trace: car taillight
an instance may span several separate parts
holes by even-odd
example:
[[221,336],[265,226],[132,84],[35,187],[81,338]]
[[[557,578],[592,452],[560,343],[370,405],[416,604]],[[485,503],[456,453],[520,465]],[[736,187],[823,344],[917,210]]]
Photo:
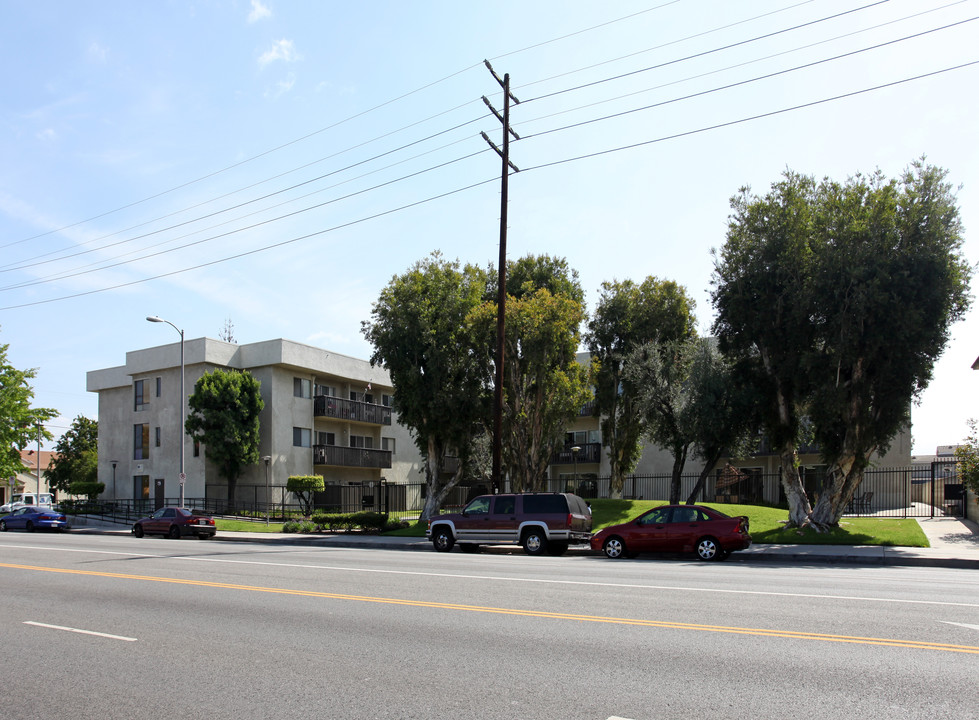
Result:
[[573,515],[572,513],[568,513],[567,518],[567,529],[571,529],[573,525]]

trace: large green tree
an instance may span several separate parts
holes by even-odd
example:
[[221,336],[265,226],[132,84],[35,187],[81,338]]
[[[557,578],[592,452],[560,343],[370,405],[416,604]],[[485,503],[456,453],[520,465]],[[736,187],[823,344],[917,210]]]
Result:
[[8,358],[9,345],[3,343],[0,347],[0,478],[5,480],[16,476],[24,468],[19,451],[37,441],[39,432],[42,439],[49,440],[53,435],[42,426],[44,422],[58,415],[54,409],[32,407],[34,391],[30,383],[36,376],[36,369],[20,370],[12,366]]
[[70,428],[58,440],[47,474],[50,488],[68,492],[73,481],[97,482],[97,448],[98,422],[80,415],[72,421]]
[[[577,362],[576,355],[581,339],[580,329],[585,317],[584,296],[577,274],[564,259],[545,255],[530,255],[508,263],[505,322],[503,436],[502,441],[503,468],[515,492],[544,490],[548,468],[555,452],[563,443],[566,429],[591,397],[586,370]],[[473,317],[474,326],[487,344],[494,344],[497,310],[495,286],[491,285],[488,300]]]
[[259,415],[264,406],[260,393],[260,382],[247,371],[216,369],[205,373],[195,384],[194,391],[188,401],[189,411],[185,426],[187,434],[193,439],[204,444],[206,458],[217,466],[218,472],[227,482],[227,501],[234,505],[237,480],[245,466],[257,463],[259,459]]
[[[383,366],[389,374],[395,387],[394,406],[399,422],[408,427],[425,462],[427,496],[420,520],[425,521],[440,508],[447,495],[469,471],[473,461],[474,437],[484,432],[490,401],[491,374],[490,345],[473,336],[470,315],[482,304],[489,280],[487,272],[477,267],[448,261],[436,252],[389,282],[372,307],[371,320],[362,323],[362,331],[374,348],[370,362]],[[460,460],[457,471],[449,478],[443,478],[446,454],[455,454]]]
[[949,343],[951,325],[962,317],[970,305],[969,283],[972,270],[962,254],[962,227],[954,191],[947,181],[947,171],[917,161],[898,178],[888,179],[881,173],[853,177],[842,183],[825,180],[821,183],[817,229],[821,242],[811,286],[816,309],[817,347],[812,366],[815,383],[810,408],[817,442],[827,463],[826,478],[812,513],[811,522],[819,528],[837,525],[875,452],[883,452],[901,429],[910,426],[910,405],[931,381],[934,364]]
[[601,418],[600,425],[603,444],[607,449],[611,472],[611,497],[621,497],[625,476],[633,471],[641,456],[643,435],[646,431],[645,417],[636,404],[636,398],[641,388],[627,378],[624,369],[627,356],[645,343],[686,339],[695,335],[694,302],[687,294],[684,288],[672,281],[660,280],[651,276],[638,285],[629,280],[603,283],[597,305],[588,326],[587,345],[592,356],[591,379],[595,394],[595,414]]
[[624,373],[627,382],[636,389],[636,405],[644,421],[645,433],[655,444],[671,453],[673,461],[669,499],[672,504],[681,501],[681,478],[687,459],[697,456],[704,463],[697,481],[685,500],[691,505],[703,489],[710,473],[724,455],[740,457],[751,451],[757,430],[755,406],[757,397],[750,387],[739,382],[732,363],[720,353],[712,338],[691,338],[661,343],[647,343],[632,351],[626,358]]
[[[727,349],[739,354],[765,397],[765,428],[781,456],[783,485],[789,502],[790,524],[823,527],[837,524],[875,451],[883,451],[901,428],[908,425],[911,402],[929,383],[934,362],[947,344],[950,326],[968,309],[970,269],[961,254],[962,230],[953,192],[943,170],[916,161],[899,179],[889,180],[879,173],[849,178],[844,184],[789,172],[762,198],[744,189],[733,201],[727,239],[715,265],[713,301],[718,314],[714,329]],[[811,505],[798,474],[795,449],[804,418],[808,416],[828,471],[815,508]]]
[[814,269],[816,183],[813,179],[790,171],[762,198],[754,195],[745,187],[731,201],[733,212],[729,220],[726,243],[715,257],[712,300],[717,314],[713,329],[724,351],[740,358],[745,382],[754,382],[762,398],[762,424],[771,444],[780,456],[782,485],[789,504],[789,524],[800,526],[807,522],[812,510],[798,470],[797,448],[805,404],[810,390],[809,353],[815,342],[811,303],[805,289]]

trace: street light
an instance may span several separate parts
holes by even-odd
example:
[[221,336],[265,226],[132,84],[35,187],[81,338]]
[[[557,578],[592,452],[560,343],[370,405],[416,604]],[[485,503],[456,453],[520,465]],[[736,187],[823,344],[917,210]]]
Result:
[[111,460],[110,463],[112,467],[112,500],[115,501],[116,499],[116,469],[118,462],[117,460]]
[[262,459],[264,461],[266,469],[266,525],[269,526],[269,517],[270,495],[270,470],[271,456],[263,456]]
[[571,492],[577,492],[578,479],[577,462],[578,453],[580,452],[581,448],[576,445],[571,448],[574,464],[574,484]]
[[186,416],[185,403],[186,399],[185,394],[184,338],[184,331],[169,321],[156,316],[147,316],[146,321],[157,323],[166,323],[175,329],[180,334],[180,397],[181,413],[179,467],[179,499],[178,503],[179,507],[184,507],[184,486],[186,478],[185,469],[185,432]]

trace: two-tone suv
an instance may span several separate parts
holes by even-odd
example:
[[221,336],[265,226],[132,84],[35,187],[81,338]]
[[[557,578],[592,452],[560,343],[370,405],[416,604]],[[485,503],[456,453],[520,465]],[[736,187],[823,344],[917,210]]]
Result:
[[485,495],[474,498],[460,513],[440,515],[430,518],[426,535],[431,540],[436,551],[449,552],[456,543],[464,552],[476,552],[481,544],[521,544],[527,554],[534,555],[546,554],[560,555],[567,551],[570,544],[586,544],[590,541],[592,524],[590,508],[579,496],[568,493],[523,493],[512,494]]

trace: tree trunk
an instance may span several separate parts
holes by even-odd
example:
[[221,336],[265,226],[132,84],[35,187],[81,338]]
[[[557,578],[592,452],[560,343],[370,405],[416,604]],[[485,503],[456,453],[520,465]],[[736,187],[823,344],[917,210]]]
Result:
[[787,442],[780,452],[781,466],[781,478],[782,486],[786,496],[789,508],[789,518],[786,527],[796,527],[801,528],[808,524],[812,509],[804,488],[796,463],[796,454],[794,442]]
[[822,490],[812,513],[811,520],[816,529],[825,530],[837,526],[848,505],[852,499],[856,489],[862,481],[865,463],[859,461],[855,454],[850,453],[837,459],[829,466]]
[[680,500],[682,472],[685,466],[686,457],[688,452],[688,446],[674,449],[674,461],[672,469],[669,504],[678,504]]
[[719,449],[716,453],[712,453],[710,457],[704,458],[704,466],[692,491],[685,502],[689,505],[696,504],[698,495],[702,493],[711,470],[719,461],[723,451]]
[[463,469],[461,462],[454,476],[443,484],[439,482],[444,464],[444,451],[434,443],[430,441],[428,445],[428,452],[425,461],[426,482],[428,491],[426,501],[419,519],[419,523],[427,523],[431,517],[439,511],[449,492],[461,481]]

